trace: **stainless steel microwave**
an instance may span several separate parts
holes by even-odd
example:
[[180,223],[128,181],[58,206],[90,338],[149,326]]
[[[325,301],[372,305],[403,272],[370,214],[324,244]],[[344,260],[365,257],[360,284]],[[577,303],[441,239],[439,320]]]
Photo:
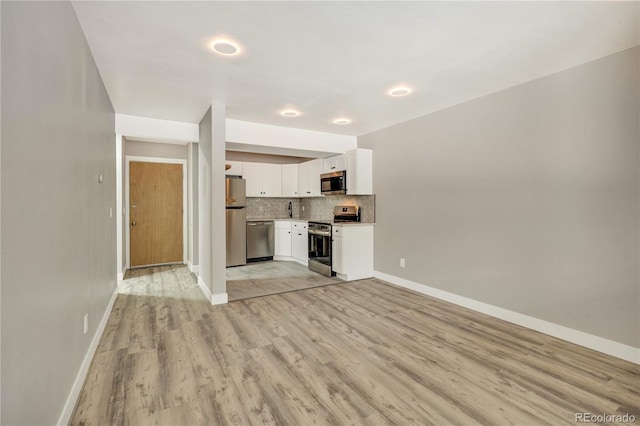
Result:
[[347,186],[346,179],[346,171],[338,171],[329,173],[321,174],[321,194],[326,195],[346,195]]

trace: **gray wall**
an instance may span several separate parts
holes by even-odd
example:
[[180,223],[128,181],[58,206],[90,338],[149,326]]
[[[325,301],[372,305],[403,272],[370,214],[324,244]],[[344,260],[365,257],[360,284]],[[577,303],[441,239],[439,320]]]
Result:
[[[2,330],[2,424],[56,424],[101,318],[116,287],[115,217],[109,218],[109,208],[115,208],[115,154],[114,112],[72,7],[69,2],[2,2],[2,142],[1,162],[2,224],[1,234]],[[89,313],[89,333],[83,335],[83,315]],[[99,173],[104,174],[104,183],[98,183]]]
[[205,114],[200,124],[199,143],[199,246],[199,275],[214,295],[226,294],[226,242],[225,179],[225,115],[226,111],[224,106],[212,105]]
[[188,152],[187,145],[182,145],[166,143],[158,143],[127,140],[124,144],[124,151],[126,156],[141,156],[165,158],[178,159],[188,160]]
[[198,243],[199,263],[199,276],[211,291],[211,223],[212,219],[211,212],[212,203],[211,198],[212,189],[211,191],[212,133],[211,108],[209,108],[199,124],[198,165],[198,205],[199,211],[198,215],[199,221]]
[[[375,270],[390,274],[636,347],[640,347],[639,240],[639,48],[635,48],[357,138],[358,146],[374,149],[374,190],[376,194]],[[399,257],[406,257],[406,269],[399,268]]]
[[212,293],[226,296],[226,215],[225,200],[226,192],[225,169],[225,156],[226,134],[225,126],[226,116],[226,107],[222,105],[212,105],[211,112],[212,133],[211,137],[212,149],[212,180],[211,184],[212,204],[211,227],[212,249],[211,255],[212,269]]

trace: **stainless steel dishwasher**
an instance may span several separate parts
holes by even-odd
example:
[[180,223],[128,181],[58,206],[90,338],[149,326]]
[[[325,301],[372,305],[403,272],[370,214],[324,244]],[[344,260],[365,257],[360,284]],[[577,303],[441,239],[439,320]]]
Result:
[[274,221],[247,221],[246,226],[247,256],[247,261],[272,260],[274,255]]

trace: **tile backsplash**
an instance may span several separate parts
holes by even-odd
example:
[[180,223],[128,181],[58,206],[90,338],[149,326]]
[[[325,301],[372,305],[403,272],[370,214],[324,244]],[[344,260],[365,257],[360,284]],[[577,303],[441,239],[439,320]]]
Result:
[[333,220],[333,210],[336,205],[357,205],[361,207],[361,218],[362,222],[372,223],[375,222],[375,195],[342,196],[338,195],[329,196],[302,198],[298,199],[294,198],[261,198],[253,197],[247,198],[247,219],[284,219],[288,218],[288,202],[292,203],[293,218],[298,219],[310,219]]
[[288,205],[290,201],[292,205],[293,218],[299,218],[299,199],[291,198],[271,198],[247,197],[246,201],[247,219],[284,219],[289,217],[288,212]]

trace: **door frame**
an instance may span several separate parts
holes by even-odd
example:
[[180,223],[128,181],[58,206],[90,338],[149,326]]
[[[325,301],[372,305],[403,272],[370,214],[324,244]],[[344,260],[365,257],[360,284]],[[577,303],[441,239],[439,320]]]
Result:
[[129,206],[130,186],[130,162],[142,162],[172,164],[180,164],[182,167],[183,205],[182,217],[183,221],[183,254],[182,263],[186,265],[187,257],[187,246],[188,242],[187,227],[188,198],[187,189],[187,160],[183,159],[137,156],[131,156],[127,155],[125,158],[125,187],[126,237],[126,269],[131,269],[130,252],[130,210]]

